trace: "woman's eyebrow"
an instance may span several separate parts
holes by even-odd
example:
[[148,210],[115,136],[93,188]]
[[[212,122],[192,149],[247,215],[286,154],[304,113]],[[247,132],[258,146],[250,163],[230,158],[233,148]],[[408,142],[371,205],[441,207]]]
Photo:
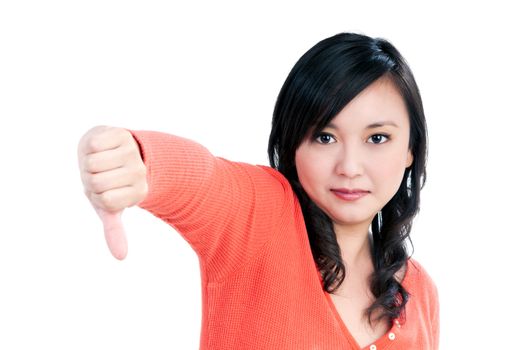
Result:
[[[391,121],[379,121],[368,125],[367,127],[366,125],[366,129],[372,129],[385,126],[392,126],[397,128],[399,127],[395,122]],[[328,123],[326,127],[329,128],[333,129],[338,130],[338,127],[334,124],[330,122],[331,123]]]
[[380,121],[371,124],[366,127],[366,129],[369,129],[376,128],[389,125],[398,128],[398,125],[392,121]]

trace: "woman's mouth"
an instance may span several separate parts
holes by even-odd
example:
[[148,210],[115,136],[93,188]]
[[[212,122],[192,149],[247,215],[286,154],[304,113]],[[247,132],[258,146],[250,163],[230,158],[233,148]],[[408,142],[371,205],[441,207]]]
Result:
[[335,188],[337,189],[331,189],[331,192],[336,196],[341,199],[347,201],[354,201],[359,199],[365,196],[371,192],[365,190],[359,189],[357,189]]

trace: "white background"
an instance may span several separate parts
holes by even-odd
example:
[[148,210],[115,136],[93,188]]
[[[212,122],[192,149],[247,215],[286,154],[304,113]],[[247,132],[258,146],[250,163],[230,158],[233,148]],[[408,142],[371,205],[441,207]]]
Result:
[[0,7],[0,204],[0,349],[198,349],[201,314],[200,280],[197,257],[177,232],[144,210],[130,207],[123,216],[129,239],[129,257],[120,263],[106,249],[101,223],[83,193],[77,165],[77,142],[88,129],[99,124],[168,132],[192,138],[208,147],[214,154],[238,161],[267,164],[266,145],[274,102],[282,84],[297,59],[319,40],[345,30],[389,39],[409,62],[422,93],[429,129],[429,179],[423,191],[422,207],[413,229],[415,256],[427,269],[441,292],[441,349],[515,349],[525,343],[525,195],[526,78],[525,11],[504,0],[488,6],[479,2],[435,5],[397,1],[296,2],[156,1],[104,1],[2,1]]

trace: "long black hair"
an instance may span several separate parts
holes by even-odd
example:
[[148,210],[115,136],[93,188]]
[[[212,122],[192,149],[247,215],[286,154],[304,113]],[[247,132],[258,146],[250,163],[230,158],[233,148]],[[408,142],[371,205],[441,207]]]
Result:
[[366,311],[370,324],[374,310],[381,311],[376,321],[385,318],[391,320],[403,316],[409,294],[395,277],[396,272],[406,265],[409,257],[406,241],[412,242],[409,236],[413,219],[419,210],[420,192],[426,180],[427,135],[425,117],[419,90],[407,62],[393,45],[383,38],[372,38],[365,35],[352,33],[341,33],[321,41],[305,53],[294,66],[284,83],[276,101],[268,147],[268,154],[271,166],[279,171],[288,179],[300,202],[307,228],[312,254],[323,279],[324,290],[331,294],[341,285],[345,276],[345,269],[331,219],[310,199],[300,184],[295,165],[295,153],[302,141],[311,134],[320,132],[350,101],[373,82],[382,77],[388,78],[398,90],[405,102],[410,122],[410,135],[409,144],[413,157],[413,164],[405,170],[403,179],[397,192],[374,218],[371,225],[371,232],[373,244],[372,252],[374,271],[370,278],[370,288],[376,299]]

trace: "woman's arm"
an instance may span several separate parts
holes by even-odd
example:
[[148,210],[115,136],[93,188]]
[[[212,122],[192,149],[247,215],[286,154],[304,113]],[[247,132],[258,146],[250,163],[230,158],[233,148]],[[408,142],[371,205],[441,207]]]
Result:
[[287,180],[274,170],[266,167],[234,162],[213,156],[205,147],[191,140],[165,133],[150,131],[129,130],[139,146],[147,170],[148,196],[137,205],[166,222],[180,232],[198,254],[206,269],[209,279],[220,280],[237,268],[243,267],[244,262],[253,257],[260,251],[273,235],[284,205],[284,194],[289,189]]

